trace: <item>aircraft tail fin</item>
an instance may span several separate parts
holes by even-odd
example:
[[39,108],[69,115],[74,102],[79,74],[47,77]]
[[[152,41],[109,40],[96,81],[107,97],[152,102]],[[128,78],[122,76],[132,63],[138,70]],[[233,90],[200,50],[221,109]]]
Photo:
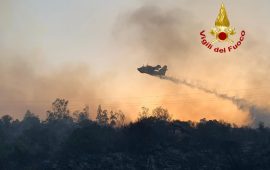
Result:
[[166,65],[162,67],[159,71],[160,74],[164,76],[165,76],[167,70],[168,70]]

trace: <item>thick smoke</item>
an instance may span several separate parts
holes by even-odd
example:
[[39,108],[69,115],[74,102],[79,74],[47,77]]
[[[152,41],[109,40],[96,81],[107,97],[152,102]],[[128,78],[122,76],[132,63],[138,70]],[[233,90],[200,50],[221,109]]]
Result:
[[[2,57],[0,63],[0,77],[1,81],[0,88],[0,117],[4,114],[9,114],[17,118],[21,118],[27,109],[29,109],[43,117],[45,112],[50,106],[51,102],[57,98],[65,98],[71,101],[70,109],[77,108],[78,106],[82,107],[90,102],[91,106],[95,108],[99,103],[93,100],[98,92],[106,90],[99,88],[100,79],[91,72],[87,67],[82,64],[65,64],[54,69],[44,64],[44,61],[32,53],[27,56],[15,57],[9,54],[4,54],[4,52],[0,50],[0,54]],[[106,79],[107,76],[101,76]],[[90,76],[93,79],[89,79]]]
[[[138,47],[142,50],[147,53],[148,58],[149,62],[159,62],[168,64],[168,62],[175,61],[175,59],[182,59],[182,62],[189,57],[185,54],[189,52],[191,46],[195,40],[194,36],[186,34],[194,29],[195,22],[193,20],[193,16],[188,12],[180,8],[172,9],[168,9],[160,7],[156,5],[145,5],[129,14],[125,18],[124,23],[120,23],[121,29],[121,34],[124,34],[126,40],[128,35],[129,42],[133,42],[132,46],[133,48]],[[125,34],[126,30],[131,31],[129,34]],[[123,25],[128,27],[127,28],[123,29]]]
[[[265,61],[259,64],[256,62],[260,59],[258,58],[252,63],[246,61],[254,60],[254,54],[257,53],[254,49],[248,48],[248,53],[239,54],[232,60],[232,58],[221,57],[213,58],[214,54],[197,57],[202,51],[195,49],[200,46],[200,45],[197,39],[198,28],[203,28],[201,23],[193,16],[188,12],[180,8],[171,9],[167,9],[164,7],[158,7],[156,3],[151,5],[147,4],[127,15],[127,19],[125,23],[129,30],[135,30],[132,35],[138,39],[132,40],[139,43],[135,47],[139,46],[143,52],[148,52],[141,61],[147,60],[145,61],[152,63],[157,63],[171,66],[171,68],[182,68],[176,71],[172,70],[174,74],[184,74],[195,79],[199,78],[202,79],[210,74],[212,75],[211,83],[215,83],[219,84],[222,81],[219,81],[220,76],[225,76],[228,78],[224,84],[219,85],[225,87],[230,87],[229,82],[236,82],[236,87],[241,88],[249,88],[254,83],[245,83],[255,78],[256,78],[256,88],[262,84],[262,82],[270,82],[267,79],[267,71],[265,76],[260,73],[269,69],[266,66],[258,71],[257,66],[265,65],[269,61]],[[235,105],[241,110],[249,113],[250,122],[253,126],[257,124],[261,121],[270,126],[270,112],[266,109],[260,107],[252,102],[248,102],[254,99],[254,91],[252,91],[253,98],[244,97],[244,98],[240,98],[219,93],[214,90],[210,90],[200,85],[191,83],[185,80],[180,80],[170,77],[163,77],[163,78],[178,84],[183,84],[192,88],[198,89],[207,93],[213,94],[218,97],[232,102]],[[269,100],[263,99],[255,102],[263,104]],[[243,74],[244,70],[250,74]],[[248,91],[244,93],[250,93]]]
[[244,99],[236,97],[237,96],[229,96],[226,94],[219,93],[215,90],[211,90],[206,88],[201,85],[192,83],[184,79],[177,79],[173,77],[165,76],[163,76],[159,78],[170,81],[176,84],[182,84],[188,86],[188,87],[200,90],[206,93],[212,94],[219,98],[230,101],[235,105],[241,110],[247,112],[249,112],[251,120],[251,126],[256,126],[260,123],[263,122],[265,125],[270,126],[270,113],[267,109],[263,108],[251,103]]

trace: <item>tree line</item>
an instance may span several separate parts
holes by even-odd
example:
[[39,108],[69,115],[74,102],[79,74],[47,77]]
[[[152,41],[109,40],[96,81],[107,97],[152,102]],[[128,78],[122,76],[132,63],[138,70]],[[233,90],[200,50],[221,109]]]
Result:
[[182,170],[199,170],[226,169],[261,170],[270,169],[270,130],[261,123],[258,128],[240,127],[221,121],[203,119],[199,122],[173,120],[167,109],[160,107],[155,108],[151,112],[148,108],[143,107],[137,120],[133,122],[127,122],[124,114],[121,110],[117,111],[108,111],[99,106],[98,107],[95,121],[89,118],[90,112],[87,106],[80,111],[70,112],[68,105],[68,101],[64,99],[56,99],[52,104],[51,109],[47,111],[47,116],[45,120],[40,120],[39,117],[30,111],[26,112],[22,120],[14,120],[11,116],[7,115],[2,116],[0,120],[0,169],[7,170],[15,170],[19,169],[26,170],[43,170],[73,169],[77,170],[92,169],[118,169],[122,170],[135,169],[155,170],[159,169]]

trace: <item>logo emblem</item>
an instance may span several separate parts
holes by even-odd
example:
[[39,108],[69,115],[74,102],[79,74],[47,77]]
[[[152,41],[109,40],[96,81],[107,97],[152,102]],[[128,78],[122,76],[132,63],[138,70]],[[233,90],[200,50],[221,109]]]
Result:
[[218,41],[221,42],[227,41],[231,43],[235,42],[228,36],[234,35],[236,32],[235,33],[235,28],[230,27],[230,22],[228,18],[226,10],[224,4],[222,3],[218,16],[215,22],[215,27],[211,29],[210,33],[216,38],[211,42],[214,43]]
[[[219,13],[215,22],[215,27],[212,28],[209,33],[214,38],[212,41],[208,41],[206,38],[205,30],[201,31],[200,34],[202,40],[201,43],[209,49],[213,49],[214,52],[221,53],[232,52],[232,51],[237,49],[242,43],[244,41],[245,35],[246,34],[244,30],[242,31],[241,31],[239,40],[235,43],[233,39],[232,40],[232,36],[236,34],[235,28],[234,28],[230,26],[230,22],[228,17],[227,12],[225,8],[225,6],[222,2],[219,12]],[[226,43],[232,44],[232,45],[225,47],[223,47],[217,46],[225,42]],[[216,47],[214,47],[214,44],[217,44]]]

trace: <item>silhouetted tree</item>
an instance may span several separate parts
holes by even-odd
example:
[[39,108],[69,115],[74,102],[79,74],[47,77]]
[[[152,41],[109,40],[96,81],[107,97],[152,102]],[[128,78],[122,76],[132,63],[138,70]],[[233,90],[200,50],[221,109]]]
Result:
[[70,112],[68,108],[68,100],[63,99],[59,99],[59,98],[55,100],[52,104],[52,110],[47,111],[47,121],[52,121],[60,119],[70,119],[70,120],[72,119],[69,114]]
[[115,114],[112,110],[110,113],[110,125],[114,127],[115,126],[116,126],[117,121],[117,117],[116,112]]
[[101,106],[99,105],[98,107],[96,119],[98,124],[103,125],[108,125],[109,118],[108,115],[108,111],[106,110],[102,110]]
[[1,120],[2,124],[6,127],[10,127],[13,119],[12,117],[8,115],[3,115],[5,116],[2,116]]
[[114,127],[116,126],[119,127],[123,126],[125,123],[125,114],[120,110],[116,112],[111,111],[110,114],[110,125]]
[[155,108],[152,112],[152,115],[156,118],[161,120],[170,121],[171,119],[171,117],[167,109],[161,108],[163,107],[159,107]]
[[120,127],[124,125],[125,123],[126,116],[125,115],[123,112],[123,111],[120,110],[114,114],[116,114],[117,122],[116,120],[116,125]]
[[73,114],[75,117],[78,123],[79,121],[79,123],[86,120],[89,120],[89,116],[90,112],[89,110],[89,106],[87,106],[83,108],[83,111],[75,111]]
[[264,131],[265,127],[265,126],[263,122],[259,122],[258,127],[258,128],[260,131]]
[[149,113],[149,108],[143,107],[141,108],[142,110],[139,114],[138,120],[145,119],[149,117],[150,116]]
[[22,121],[22,125],[24,129],[28,129],[29,128],[38,126],[40,123],[40,119],[37,117],[39,116],[37,116],[29,110],[27,110]]

